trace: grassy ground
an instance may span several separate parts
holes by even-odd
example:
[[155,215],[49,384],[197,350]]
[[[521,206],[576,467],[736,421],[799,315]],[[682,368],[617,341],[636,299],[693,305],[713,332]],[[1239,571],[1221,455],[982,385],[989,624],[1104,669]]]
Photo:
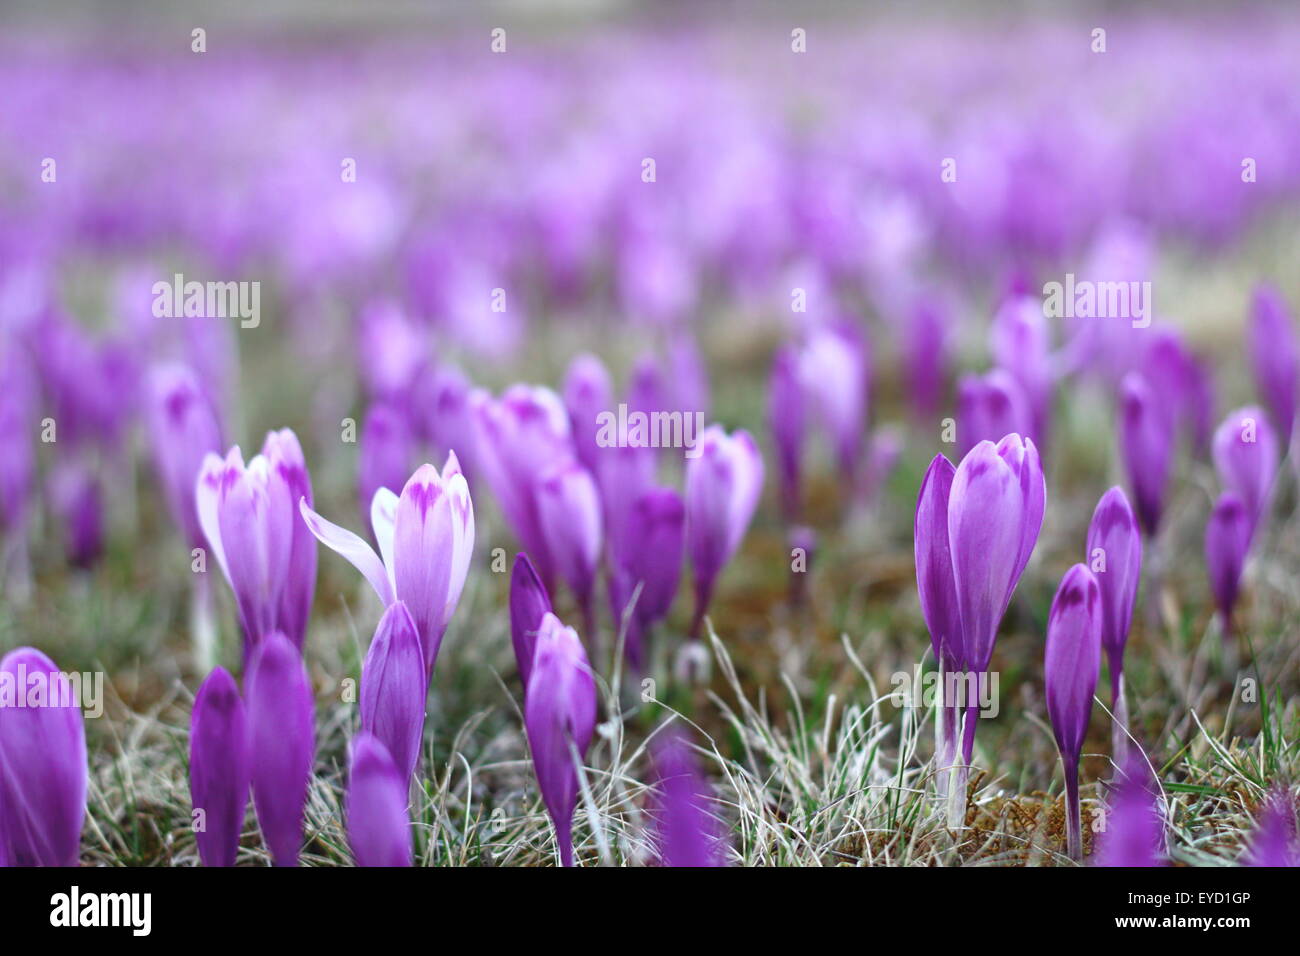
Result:
[[[1112,447],[1110,397],[1081,390],[1060,397],[1048,468],[1048,514],[1038,548],[1004,623],[992,665],[1001,677],[1001,714],[980,724],[965,831],[950,832],[932,798],[933,715],[893,703],[891,675],[931,664],[916,594],[911,549],[912,512],[921,472],[939,446],[937,423],[910,422],[902,462],[876,503],[846,514],[824,457],[814,465],[806,502],[820,541],[800,604],[790,604],[786,532],[776,518],[772,482],[742,552],[724,574],[711,617],[712,680],[706,687],[683,687],[671,678],[671,658],[690,614],[685,587],[669,625],[657,635],[651,686],[603,686],[602,720],[590,754],[574,833],[579,863],[624,865],[647,861],[643,828],[649,741],[671,722],[691,726],[730,836],[732,861],[749,865],[1064,864],[1060,771],[1042,697],[1042,647],[1047,609],[1062,572],[1079,558],[1095,499],[1121,477]],[[1295,473],[1288,464],[1279,478],[1273,518],[1246,579],[1239,669],[1222,660],[1205,582],[1201,538],[1216,480],[1209,463],[1183,454],[1158,550],[1162,588],[1145,575],[1126,660],[1132,727],[1165,785],[1172,859],[1195,865],[1235,862],[1266,788],[1299,778],[1300,598],[1294,584],[1300,549]],[[187,776],[188,712],[197,683],[188,637],[189,557],[163,513],[151,475],[144,464],[116,489],[108,555],[96,569],[78,576],[63,568],[56,541],[37,531],[36,587],[29,605],[0,604],[0,648],[35,643],[66,669],[107,673],[107,714],[88,723],[92,781],[82,861],[94,865],[195,865]],[[415,810],[418,860],[429,865],[551,865],[555,846],[529,765],[505,607],[507,575],[490,570],[493,548],[515,548],[485,488],[475,489],[479,541],[470,580],[434,673]],[[359,574],[323,549],[306,659],[317,691],[317,761],[308,810],[305,864],[349,862],[341,815],[346,745],[359,719],[344,682],[355,679],[379,610]],[[338,444],[338,417],[359,412],[350,384],[323,380],[313,362],[285,363],[288,335],[274,318],[242,336],[244,424],[234,433],[247,452],[268,428],[290,425],[303,437],[322,513],[356,529],[355,446]],[[1184,316],[1194,342],[1218,363],[1220,415],[1250,393],[1241,365],[1239,323],[1250,276],[1242,264],[1277,253],[1264,240],[1214,268],[1177,262],[1172,311]],[[722,316],[704,339],[713,372],[715,417],[764,435],[762,389],[774,334]],[[515,375],[552,383],[587,332],[556,327],[528,369],[473,370],[495,388]],[[1111,775],[1109,717],[1099,700],[1084,752],[1085,821]],[[881,340],[874,419],[906,421],[887,340]],[[238,661],[233,605],[224,581],[215,580],[224,660]],[[267,863],[250,807],[240,863]],[[635,349],[611,337],[604,352],[618,370]],[[1258,680],[1258,702],[1243,701],[1244,678]],[[606,617],[600,645],[608,655],[614,637]],[[561,597],[560,613],[578,619]]]

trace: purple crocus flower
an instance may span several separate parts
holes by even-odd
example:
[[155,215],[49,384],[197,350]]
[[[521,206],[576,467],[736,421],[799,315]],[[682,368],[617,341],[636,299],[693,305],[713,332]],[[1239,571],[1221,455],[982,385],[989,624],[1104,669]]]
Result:
[[466,480],[472,487],[478,476],[477,460],[478,431],[471,404],[472,384],[461,370],[451,365],[440,364],[431,373],[416,380],[421,390],[416,400],[425,415],[422,428],[437,452],[444,457],[454,449]]
[[1167,413],[1145,379],[1137,373],[1128,373],[1121,383],[1119,434],[1120,450],[1133,490],[1137,516],[1145,532],[1151,537],[1155,536],[1160,524],[1173,453],[1174,435]]
[[[947,510],[948,540],[952,558],[954,587],[962,630],[961,650],[965,672],[981,676],[987,671],[999,626],[1016,586],[1036,544],[1045,508],[1045,483],[1039,455],[1032,441],[1011,433],[995,445],[990,441],[981,442],[965,456],[953,475]],[[956,825],[964,818],[965,780],[973,749],[978,710],[975,701],[967,701],[961,752],[962,760],[950,793],[950,823]]]
[[718,823],[713,810],[713,796],[707,783],[699,773],[695,760],[685,740],[677,734],[671,734],[655,751],[654,767],[657,783],[650,816],[655,830],[654,842],[659,864],[666,867],[724,867],[725,843],[720,839]]
[[4,567],[13,574],[6,592],[11,596],[28,589],[28,558],[26,537],[36,464],[35,441],[30,425],[36,419],[37,383],[28,357],[17,345],[0,338],[0,378],[6,385],[0,392],[0,529],[3,533]]
[[322,518],[303,501],[299,508],[308,529],[324,544],[348,560],[373,587],[386,608],[401,599],[406,604],[420,635],[428,674],[432,672],[442,638],[459,601],[467,575],[475,537],[473,504],[454,452],[450,452],[441,474],[432,464],[421,465],[407,481],[399,497],[386,488],[377,490],[371,506],[372,529],[379,546],[379,555],[359,536]]
[[1260,285],[1254,292],[1248,332],[1249,355],[1257,386],[1272,413],[1284,449],[1289,446],[1294,424],[1297,401],[1297,382],[1300,378],[1300,346],[1284,300],[1278,290],[1270,285]]
[[245,707],[233,678],[225,669],[218,667],[211,672],[199,689],[191,715],[190,738],[190,789],[193,809],[202,813],[203,827],[196,829],[196,842],[204,866],[229,867],[235,864],[248,801],[251,776],[249,742]]
[[313,763],[314,741],[312,690],[303,659],[295,646],[283,634],[273,631],[263,637],[254,653],[247,681],[247,716],[250,744],[251,776],[254,804],[264,843],[277,866],[297,865],[303,834],[303,817]]
[[238,446],[232,447],[224,460],[214,454],[207,455],[197,478],[195,498],[200,527],[235,595],[245,638],[244,651],[246,660],[265,634],[278,629],[301,648],[315,585],[316,556],[314,546],[299,525],[295,510],[300,499],[311,500],[311,488],[297,438],[288,429],[269,433],[262,453],[245,465]]
[[186,365],[168,364],[155,369],[149,379],[149,398],[146,406],[155,464],[164,495],[173,518],[190,547],[203,547],[206,543],[200,526],[195,504],[196,478],[207,454],[217,452],[221,446],[221,434],[217,416],[196,375]]
[[[634,671],[641,672],[645,665],[645,633],[667,615],[677,594],[684,556],[686,525],[685,507],[679,494],[671,488],[654,488],[638,496],[633,506],[623,552],[614,556],[614,565],[610,573],[610,592],[616,626],[622,627],[626,619],[625,649],[627,658]],[[630,614],[626,613],[635,594],[636,602]]]
[[1054,598],[1048,617],[1044,669],[1046,702],[1065,777],[1068,854],[1076,861],[1082,859],[1082,838],[1079,797],[1078,765],[1089,722],[1100,664],[1104,612],[1101,589],[1097,580],[1087,566],[1077,563],[1064,576]]
[[1254,867],[1300,867],[1300,851],[1296,844],[1295,817],[1290,793],[1286,789],[1278,788],[1268,794],[1251,838],[1249,850],[1242,857],[1242,864]]
[[380,741],[405,780],[409,780],[418,764],[423,733],[427,679],[421,642],[415,622],[405,604],[399,600],[388,607],[380,621],[363,663],[360,700],[361,729],[372,734]]
[[379,488],[400,489],[411,472],[412,462],[417,461],[414,436],[406,415],[398,405],[387,402],[375,402],[368,410],[363,421],[358,443],[358,487],[360,506],[364,518]]
[[518,553],[515,558],[511,573],[509,593],[509,608],[512,642],[522,683],[526,691],[528,686],[535,652],[536,639],[544,617],[552,611],[552,605],[547,591],[526,553]]
[[1233,636],[1233,610],[1238,596],[1241,577],[1251,540],[1252,522],[1249,509],[1236,493],[1229,491],[1220,495],[1208,519],[1205,537],[1205,559],[1211,590],[1220,613],[1225,643]]
[[721,426],[715,424],[707,428],[699,439],[699,456],[690,460],[686,469],[687,544],[691,555],[695,583],[696,609],[690,633],[696,637],[710,602],[718,574],[735,553],[750,523],[761,493],[764,472],[762,458],[751,435],[742,429],[728,436]]
[[856,327],[846,321],[821,327],[810,333],[799,354],[799,376],[811,411],[818,416],[830,442],[839,468],[853,486],[860,464],[869,386],[869,362],[865,340]]
[[946,308],[939,300],[926,298],[917,303],[904,330],[904,364],[909,397],[916,416],[929,418],[939,404],[943,390],[947,363],[947,343],[949,319]]
[[479,452],[483,474],[506,519],[530,556],[544,582],[550,587],[558,570],[543,528],[537,498],[540,478],[575,456],[568,416],[558,396],[547,388],[518,385],[508,388],[500,399],[494,399],[480,390],[470,397],[479,435]]
[[1103,609],[1102,642],[1110,672],[1113,725],[1113,757],[1121,762],[1126,752],[1127,716],[1123,678],[1124,651],[1130,628],[1142,566],[1142,541],[1138,523],[1127,497],[1119,486],[1109,489],[1098,502],[1089,527],[1086,544],[1087,561],[1100,586]]
[[1245,505],[1252,539],[1259,521],[1267,508],[1270,492],[1278,469],[1279,455],[1277,438],[1269,419],[1260,407],[1248,406],[1229,413],[1213,434],[1213,457],[1218,475],[1225,489],[1235,493]]
[[612,411],[613,399],[613,388],[608,370],[598,357],[584,352],[575,357],[568,367],[562,389],[564,403],[567,410],[577,455],[584,466],[595,475],[597,471],[600,449],[597,443],[598,417],[602,412]]
[[1031,418],[1027,400],[1019,383],[1006,370],[994,369],[983,376],[963,375],[957,386],[957,442],[960,455],[964,456],[981,441],[998,441],[1003,436],[1013,433],[1022,433],[1030,426]]
[[1104,832],[1099,836],[1099,848],[1094,857],[1096,865],[1104,867],[1156,867],[1165,865],[1163,822],[1157,790],[1148,765],[1140,752],[1131,751],[1118,776],[1118,781],[1106,811]]
[[409,867],[413,865],[411,830],[408,812],[408,783],[380,740],[364,730],[355,735],[350,747],[351,755],[346,810],[348,841],[359,867]]
[[572,590],[582,611],[588,639],[593,638],[594,618],[592,604],[593,588],[602,545],[602,511],[600,497],[595,483],[587,469],[575,459],[565,462],[540,478],[536,491],[538,517],[555,569]]
[[797,520],[801,502],[800,482],[802,453],[805,425],[803,388],[800,379],[798,354],[792,346],[784,346],[776,352],[769,388],[768,419],[776,450],[781,503],[788,520]]
[[9,691],[0,694],[0,859],[12,866],[77,866],[80,835],[85,815],[88,769],[83,717],[71,684],[46,655],[30,647],[19,647],[0,659],[0,681]]
[[1169,328],[1153,329],[1137,370],[1157,397],[1164,397],[1169,419],[1190,436],[1193,447],[1200,453],[1208,444],[1213,414],[1213,391],[1208,372],[1190,350],[1179,331]]
[[571,831],[573,814],[580,790],[576,760],[584,758],[594,730],[597,713],[596,687],[588,659],[576,631],[563,625],[553,614],[546,614],[536,638],[535,655],[525,698],[525,727],[541,794],[554,827],[562,865],[571,866],[573,861]]

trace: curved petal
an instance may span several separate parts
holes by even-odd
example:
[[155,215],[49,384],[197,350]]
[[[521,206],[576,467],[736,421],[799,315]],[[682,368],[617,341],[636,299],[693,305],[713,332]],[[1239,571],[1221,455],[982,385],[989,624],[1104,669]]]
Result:
[[398,502],[398,495],[387,487],[379,487],[372,498],[370,513],[372,527],[389,580],[395,595],[396,589],[393,580],[394,533]]
[[358,569],[375,590],[386,607],[394,602],[394,591],[384,564],[366,542],[355,534],[322,518],[302,499],[299,503],[299,509],[305,523],[320,542],[342,556]]

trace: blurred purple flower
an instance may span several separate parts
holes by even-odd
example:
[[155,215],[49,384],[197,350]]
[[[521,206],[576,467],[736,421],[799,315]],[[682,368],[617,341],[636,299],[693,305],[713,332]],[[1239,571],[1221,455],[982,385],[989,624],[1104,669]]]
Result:
[[363,730],[356,735],[350,745],[351,754],[346,806],[348,840],[358,867],[409,867],[413,865],[411,831],[407,807],[408,780],[402,774],[379,739]]
[[707,428],[698,440],[698,457],[689,460],[686,469],[685,501],[687,514],[687,542],[693,566],[696,608],[690,634],[696,637],[710,602],[718,574],[736,552],[756,509],[762,488],[764,470],[762,458],[749,432],[738,430],[728,436],[721,426],[715,424]]
[[80,836],[85,815],[88,769],[83,716],[73,685],[44,653],[29,647],[18,647],[0,659],[0,684],[8,688],[0,697],[0,859],[12,866],[77,866]]
[[555,569],[572,590],[584,614],[584,626],[589,640],[593,638],[592,596],[602,543],[602,513],[600,495],[590,474],[575,458],[562,464],[540,477],[536,492],[538,516]]
[[1290,444],[1297,403],[1297,382],[1300,378],[1300,346],[1285,301],[1278,290],[1271,285],[1261,284],[1254,290],[1248,333],[1249,356],[1257,387],[1272,413],[1284,451]]
[[1159,795],[1148,764],[1140,751],[1132,751],[1117,775],[1117,782],[1104,815],[1105,826],[1098,838],[1099,848],[1094,855],[1094,864],[1104,867],[1158,867],[1166,864],[1164,845],[1163,819],[1160,808]]
[[1256,406],[1248,406],[1230,412],[1213,434],[1213,457],[1220,480],[1226,490],[1233,492],[1240,498],[1246,509],[1252,540],[1259,522],[1267,509],[1270,493],[1279,465],[1278,440],[1269,419],[1262,409]]
[[721,839],[713,808],[714,800],[707,782],[700,774],[688,745],[680,735],[670,732],[668,738],[656,747],[654,758],[656,785],[650,816],[655,830],[654,842],[660,865],[666,867],[725,867],[725,842]]
[[1030,437],[1041,447],[1047,440],[1050,426],[1052,393],[1054,378],[1049,329],[1040,297],[1023,296],[1010,298],[999,309],[992,324],[990,336],[990,351],[995,365],[1006,370],[1017,383],[1027,403],[1028,419],[1026,437]]
[[562,866],[573,865],[571,826],[580,788],[575,759],[581,760],[585,755],[594,731],[597,713],[596,688],[588,659],[576,631],[563,625],[553,614],[546,614],[536,638],[535,654],[525,699],[525,727],[542,798],[554,826]]
[[994,369],[983,376],[963,375],[957,384],[957,441],[959,454],[963,457],[981,441],[999,441],[1003,436],[1014,433],[1022,433],[1031,426],[1031,417],[1029,406],[1019,383],[1003,369]]
[[365,413],[358,444],[358,486],[360,507],[363,518],[367,516],[376,492],[381,488],[387,488],[395,492],[403,486],[411,471],[413,462],[417,460],[414,435],[404,412],[399,406],[388,402],[375,402]]
[[196,827],[196,841],[203,865],[213,867],[229,867],[235,864],[248,801],[251,777],[249,739],[245,707],[233,678],[225,669],[217,667],[205,679],[195,699],[190,723],[190,788],[192,807],[202,813],[203,828]]
[[68,562],[74,567],[86,569],[94,565],[103,553],[104,523],[102,492],[100,479],[88,463],[80,460],[58,463],[51,482],[51,505],[65,528],[65,548]]
[[576,456],[568,416],[558,396],[547,388],[516,385],[506,390],[499,400],[480,390],[471,399],[479,436],[479,452],[483,474],[507,521],[529,555],[544,583],[550,588],[558,569],[542,525],[537,497],[541,477]]
[[1228,490],[1219,496],[1208,519],[1205,536],[1205,561],[1212,593],[1221,616],[1225,642],[1233,635],[1233,611],[1238,596],[1241,577],[1250,545],[1252,530],[1252,522],[1249,510],[1237,494]]
[[642,672],[646,664],[644,643],[646,632],[667,615],[677,594],[684,556],[686,519],[685,508],[680,495],[671,488],[655,488],[639,495],[633,505],[624,549],[614,556],[609,578],[611,599],[616,627],[622,627],[629,604],[636,594],[636,605],[626,619],[625,647],[627,660],[635,672]]
[[562,389],[564,402],[568,415],[577,455],[584,466],[593,474],[597,474],[599,450],[596,437],[598,429],[597,417],[599,413],[613,410],[613,388],[609,374],[601,360],[588,352],[575,357],[568,367]]
[[1255,829],[1251,837],[1248,851],[1243,855],[1242,864],[1254,867],[1300,867],[1300,851],[1296,844],[1295,816],[1292,796],[1288,789],[1279,787],[1267,794]]
[[776,354],[769,386],[768,419],[776,450],[780,496],[783,509],[788,520],[797,520],[801,506],[800,475],[805,426],[804,399],[799,369],[799,355],[792,346],[782,346]]
[[855,326],[848,322],[840,322],[820,327],[810,333],[799,352],[799,376],[810,411],[819,418],[833,449],[837,466],[852,486],[859,471],[862,447],[862,437],[866,422],[870,370],[866,340]]
[[221,446],[221,432],[216,414],[196,375],[186,365],[168,364],[155,368],[149,379],[147,410],[154,461],[163,491],[173,518],[190,547],[202,547],[206,544],[196,511],[195,496],[197,477],[207,454],[218,452]]
[[1119,434],[1120,450],[1133,490],[1137,516],[1146,534],[1154,538],[1160,524],[1173,453],[1174,435],[1164,407],[1144,378],[1135,373],[1131,373],[1122,380],[1119,416]]
[[266,848],[277,866],[296,866],[303,837],[303,818],[314,758],[314,705],[311,686],[304,662],[296,647],[281,633],[273,631],[265,635],[255,650],[247,679],[247,716],[254,806]]

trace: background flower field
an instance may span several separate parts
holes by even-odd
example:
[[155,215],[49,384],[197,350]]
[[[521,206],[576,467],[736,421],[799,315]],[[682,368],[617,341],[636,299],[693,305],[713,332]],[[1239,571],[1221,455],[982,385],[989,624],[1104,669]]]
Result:
[[[829,6],[798,22],[776,7],[737,24],[720,12],[654,18],[640,10],[539,20],[505,7],[479,22],[208,24],[201,53],[185,17],[138,22],[109,44],[88,22],[19,21],[0,43],[0,320],[6,557],[0,652],[31,644],[66,670],[106,674],[105,716],[85,721],[91,775],[80,862],[108,866],[198,865],[188,777],[190,710],[207,668],[192,636],[193,555],[164,499],[149,416],[149,372],[164,361],[187,364],[219,412],[222,443],[255,454],[267,432],[290,427],[301,442],[318,513],[363,535],[368,528],[365,420],[377,405],[400,407],[416,436],[397,473],[457,453],[470,484],[477,530],[468,577],[432,674],[412,817],[417,865],[554,865],[557,844],[534,775],[507,604],[516,537],[485,477],[465,395],[530,382],[560,391],[576,355],[598,355],[617,387],[752,433],[767,466],[760,503],[736,554],[721,571],[703,631],[709,678],[685,679],[678,656],[693,620],[690,575],[651,641],[645,679],[611,662],[620,631],[600,576],[593,635],[567,586],[552,593],[558,617],[578,628],[597,675],[598,717],[573,823],[580,865],[656,863],[650,823],[655,743],[676,727],[693,743],[733,865],[1066,865],[1061,769],[1044,698],[1044,636],[1057,583],[1080,560],[1096,500],[1112,485],[1132,487],[1116,444],[1119,385],[1159,334],[1172,334],[1212,382],[1208,424],[1262,397],[1246,342],[1256,288],[1267,283],[1300,312],[1300,22],[1283,5],[1181,15],[1075,9],[1015,21],[986,11],[869,17]],[[1130,729],[1159,779],[1171,863],[1236,864],[1271,789],[1295,806],[1300,682],[1300,476],[1293,451],[1280,466],[1237,602],[1238,660],[1225,659],[1205,562],[1205,523],[1221,487],[1208,448],[1180,437],[1159,535],[1149,546],[1125,660]],[[1044,526],[995,643],[1000,714],[979,723],[965,827],[955,831],[934,801],[934,710],[898,706],[895,676],[935,666],[917,589],[912,527],[921,480],[936,453],[960,460],[945,423],[962,427],[957,380],[994,367],[989,328],[1006,302],[1071,274],[1151,281],[1156,317],[1149,329],[1120,322],[1092,352],[1087,324],[1050,323],[1050,426],[1037,435],[1047,484]],[[348,562],[321,547],[303,655],[314,694],[316,747],[305,821],[304,865],[352,863],[343,810],[362,662],[384,607]],[[868,365],[853,476],[812,415],[797,505],[782,500],[771,401],[774,354],[835,322],[861,333]],[[197,280],[260,282],[260,321],[156,316],[153,287],[179,273]],[[1082,752],[1084,822],[1110,799],[1111,723],[1103,680]],[[210,565],[217,661],[240,673],[241,627],[230,587]],[[269,862],[251,807],[238,850],[240,865]],[[676,449],[658,455],[659,481],[681,490],[685,461]],[[1186,396],[1161,392],[1173,415],[1189,415]],[[94,486],[99,507],[59,491]],[[32,455],[29,489],[13,463]]]

